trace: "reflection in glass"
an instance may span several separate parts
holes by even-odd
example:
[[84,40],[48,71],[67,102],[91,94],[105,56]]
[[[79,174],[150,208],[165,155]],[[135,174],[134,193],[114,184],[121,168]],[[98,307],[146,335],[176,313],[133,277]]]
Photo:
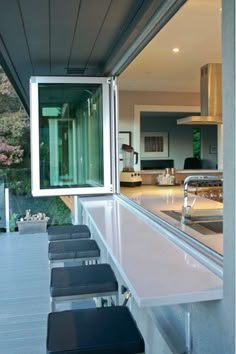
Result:
[[61,83],[59,84],[39,84],[39,124],[40,158],[40,187],[43,189],[49,188],[78,187],[96,187],[104,185],[103,164],[103,123],[102,100],[102,84],[89,84],[79,83],[73,84]]

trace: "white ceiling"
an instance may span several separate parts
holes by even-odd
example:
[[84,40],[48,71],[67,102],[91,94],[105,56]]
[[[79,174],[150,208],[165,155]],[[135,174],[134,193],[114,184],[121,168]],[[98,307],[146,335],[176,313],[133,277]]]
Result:
[[[188,0],[177,13],[128,67],[119,77],[119,90],[126,90],[176,92],[200,92],[200,67],[208,63],[221,63],[221,0]],[[179,47],[181,52],[174,54],[171,50],[175,47]]]

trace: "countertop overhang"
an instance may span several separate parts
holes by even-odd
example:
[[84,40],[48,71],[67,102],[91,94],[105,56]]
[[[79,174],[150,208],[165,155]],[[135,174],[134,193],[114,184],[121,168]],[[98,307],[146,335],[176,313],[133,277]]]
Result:
[[117,196],[105,196],[101,197],[85,197],[80,199],[84,216],[93,226],[121,276],[126,284],[129,288],[135,300],[140,307],[147,307],[188,303],[216,300],[223,299],[223,281],[211,271],[183,249],[168,238],[168,232],[161,226],[155,223]]

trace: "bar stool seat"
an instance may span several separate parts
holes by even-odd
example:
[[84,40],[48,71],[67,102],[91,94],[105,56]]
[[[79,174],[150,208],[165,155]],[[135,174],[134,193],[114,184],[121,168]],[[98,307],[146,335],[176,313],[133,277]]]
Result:
[[88,309],[72,310],[51,313],[48,315],[47,338],[47,353],[52,354],[139,354],[144,353],[144,341],[128,308],[124,306],[109,307]]
[[100,250],[95,240],[87,239],[81,240],[71,240],[53,241],[48,244],[48,255],[50,268],[51,268],[58,263],[71,262],[76,262],[81,261],[85,263],[97,262],[100,256]]
[[114,272],[109,264],[97,264],[93,265],[70,267],[52,268],[51,275],[50,289],[51,299],[51,305],[52,311],[55,311],[57,301],[77,301],[85,298],[102,297],[116,295],[116,303],[118,296],[118,284]]
[[100,255],[100,250],[95,240],[89,240],[86,239],[82,240],[70,240],[54,241],[49,243],[48,250],[48,256],[50,261],[56,260],[82,258],[80,259],[87,258],[98,258]]
[[74,239],[82,239],[86,238],[86,239],[91,237],[91,234],[89,229],[87,225],[81,224],[79,225],[63,225],[49,226],[48,230],[48,240],[51,241]]

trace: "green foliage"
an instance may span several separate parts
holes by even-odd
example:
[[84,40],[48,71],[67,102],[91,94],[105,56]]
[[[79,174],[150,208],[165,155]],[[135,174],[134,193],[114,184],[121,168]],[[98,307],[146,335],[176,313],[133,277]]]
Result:
[[[67,206],[62,201],[59,197],[43,197],[36,198],[31,196],[31,176],[30,169],[27,165],[30,159],[30,135],[29,118],[24,110],[20,101],[17,95],[1,67],[0,68],[0,155],[4,155],[1,149],[8,149],[8,155],[12,151],[16,152],[16,147],[24,151],[23,159],[27,168],[16,168],[15,160],[13,158],[10,168],[2,163],[0,169],[0,180],[5,182],[5,186],[10,189],[11,205],[10,226],[13,231],[15,228],[16,219],[25,214],[25,210],[30,208],[35,215],[39,212],[43,212],[50,217],[49,224],[64,224],[71,223],[71,213]],[[41,153],[45,153],[48,159],[47,146],[43,146]]]
[[0,166],[4,167],[6,166],[10,166],[21,163],[23,160],[28,158],[29,152],[29,137],[30,133],[29,126],[29,119],[27,115],[22,106],[22,105],[13,88],[0,66]]
[[20,195],[30,196],[31,194],[31,182],[29,177],[27,175],[27,177],[19,181],[20,180],[15,180],[15,179],[8,183],[9,189],[13,195],[15,195],[22,196]]
[[4,137],[7,140],[8,144],[15,145],[25,145],[24,141],[25,135],[29,129],[29,119],[26,115],[24,111],[20,111],[16,112],[10,112],[12,113],[7,112],[0,114],[0,129],[1,133]]
[[201,158],[201,130],[198,128],[193,128],[192,132],[193,138],[193,157],[195,157],[199,159]]
[[0,178],[1,184],[4,180],[5,186],[9,189],[11,197],[11,215],[10,226],[14,232],[15,219],[18,219],[25,214],[25,210],[30,208],[33,214],[37,214],[38,212],[42,212],[49,216],[50,218],[47,225],[51,224],[55,225],[60,224],[67,224],[71,223],[71,213],[69,209],[59,197],[32,197],[31,192],[31,184],[30,169],[20,169],[12,168],[10,169],[4,169],[0,170]]
[[31,176],[30,169],[19,169],[13,168],[9,169],[5,168],[5,169],[0,170],[0,179],[4,181],[6,186],[13,195],[20,196],[24,195],[25,196],[31,196]]
[[22,106],[21,103],[17,97],[13,97],[5,96],[0,95],[0,114],[7,112],[14,112],[19,111]]
[[49,202],[48,209],[46,212],[50,219],[48,223],[49,224],[57,225],[60,224],[70,224],[71,222],[71,213],[69,209],[65,204],[60,198],[61,197],[51,197]]
[[14,112],[18,111],[22,109],[22,105],[15,91],[1,67],[0,68],[0,114],[6,112]]
[[10,215],[9,225],[10,227],[10,231],[13,232],[15,231],[17,218],[18,215],[16,213],[12,212]]
[[19,210],[13,209],[18,213],[18,218],[23,217],[27,208],[30,207],[32,214],[37,214],[38,212],[42,212],[46,214],[49,218],[48,225],[71,224],[71,213],[69,209],[59,197],[29,197],[25,196],[21,204],[21,209]]

